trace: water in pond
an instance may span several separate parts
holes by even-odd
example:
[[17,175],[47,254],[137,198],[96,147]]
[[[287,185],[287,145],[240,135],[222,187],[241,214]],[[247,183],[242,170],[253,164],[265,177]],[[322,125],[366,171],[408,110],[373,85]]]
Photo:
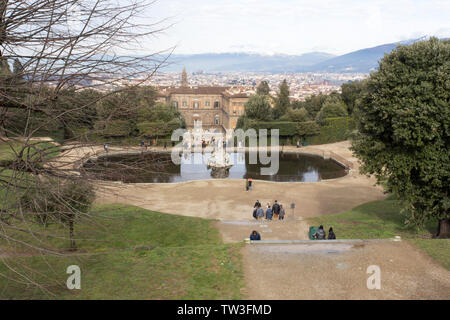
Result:
[[249,164],[249,153],[231,153],[230,157],[234,164],[227,172],[214,172],[204,164],[211,154],[207,153],[203,154],[199,153],[186,154],[181,157],[181,165],[176,165],[171,161],[170,154],[151,152],[138,154],[122,154],[103,156],[85,163],[82,168],[82,173],[92,178],[130,183],[169,183],[196,180],[203,180],[219,178],[234,179],[242,179],[251,178],[255,180],[262,180],[286,182],[316,182],[321,180],[332,179],[344,176],[346,173],[343,167],[332,160],[324,160],[322,157],[291,153],[279,153],[279,171],[273,175],[261,175],[260,169],[271,165],[253,164]]

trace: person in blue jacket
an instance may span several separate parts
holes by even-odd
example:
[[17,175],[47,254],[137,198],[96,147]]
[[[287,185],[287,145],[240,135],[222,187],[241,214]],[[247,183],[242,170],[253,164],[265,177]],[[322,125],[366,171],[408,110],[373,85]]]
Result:
[[250,240],[261,240],[260,234],[255,230],[253,231],[252,232],[250,236]]

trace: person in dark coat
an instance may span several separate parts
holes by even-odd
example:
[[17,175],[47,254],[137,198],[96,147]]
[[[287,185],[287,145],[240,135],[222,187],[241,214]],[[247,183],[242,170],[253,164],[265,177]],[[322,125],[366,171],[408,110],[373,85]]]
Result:
[[255,205],[254,203],[254,208],[257,208],[261,206],[261,202],[260,204],[259,200],[256,200]]
[[250,236],[250,240],[254,241],[257,240],[261,240],[261,236],[260,235],[257,231],[254,230]]
[[314,234],[313,237],[314,238],[318,240],[325,240],[326,238],[326,234],[324,230],[322,225],[321,225]]
[[274,217],[274,220],[278,220],[278,218],[280,211],[280,206],[277,201],[276,199],[272,207],[272,209]]
[[336,239],[336,236],[334,232],[332,227],[329,228],[328,236],[328,240],[332,240]]

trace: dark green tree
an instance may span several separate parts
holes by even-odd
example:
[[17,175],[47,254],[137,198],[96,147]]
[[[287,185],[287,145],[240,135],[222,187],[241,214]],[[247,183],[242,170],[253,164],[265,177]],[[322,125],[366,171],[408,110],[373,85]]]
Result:
[[273,115],[276,120],[286,113],[287,109],[290,107],[289,88],[289,87],[286,80],[282,80],[284,81],[279,85],[279,91],[275,99],[275,106],[273,111]]
[[346,110],[346,105],[341,101],[336,101],[330,100],[332,101],[326,101],[320,111],[316,116],[316,121],[319,123],[324,124],[326,118],[340,117],[344,117],[348,115],[347,111]]
[[261,81],[257,88],[257,90],[256,94],[259,95],[264,95],[268,96],[270,92],[270,88],[267,81],[263,80],[264,81]]
[[353,150],[362,163],[360,170],[363,174],[374,175],[379,183],[384,185],[388,191],[398,195],[404,202],[404,209],[408,216],[406,223],[421,225],[427,220],[431,219],[439,222],[437,237],[444,238],[450,237],[450,200],[449,196],[450,174],[450,41],[432,38],[428,41],[421,41],[409,46],[400,46],[381,60],[378,71],[372,73],[366,83],[367,87],[362,96],[360,105],[359,134],[353,142]]
[[342,84],[341,88],[342,92],[341,95],[342,99],[346,105],[348,110],[349,114],[352,114],[355,107],[363,89],[363,82],[361,81],[355,81],[351,82]]
[[272,112],[270,104],[266,97],[258,95],[255,95],[250,97],[244,107],[245,109],[245,115],[247,118],[262,121],[268,121],[272,119]]

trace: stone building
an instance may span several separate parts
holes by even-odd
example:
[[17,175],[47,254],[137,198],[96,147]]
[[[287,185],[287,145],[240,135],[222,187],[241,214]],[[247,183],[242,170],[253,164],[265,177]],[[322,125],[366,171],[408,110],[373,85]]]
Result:
[[244,105],[248,100],[250,93],[240,92],[238,88],[217,86],[194,87],[188,85],[185,70],[183,70],[181,87],[159,87],[158,101],[173,104],[185,118],[187,129],[191,129],[201,125],[202,129],[218,132],[224,132],[229,129],[235,129],[238,117],[244,114]]

